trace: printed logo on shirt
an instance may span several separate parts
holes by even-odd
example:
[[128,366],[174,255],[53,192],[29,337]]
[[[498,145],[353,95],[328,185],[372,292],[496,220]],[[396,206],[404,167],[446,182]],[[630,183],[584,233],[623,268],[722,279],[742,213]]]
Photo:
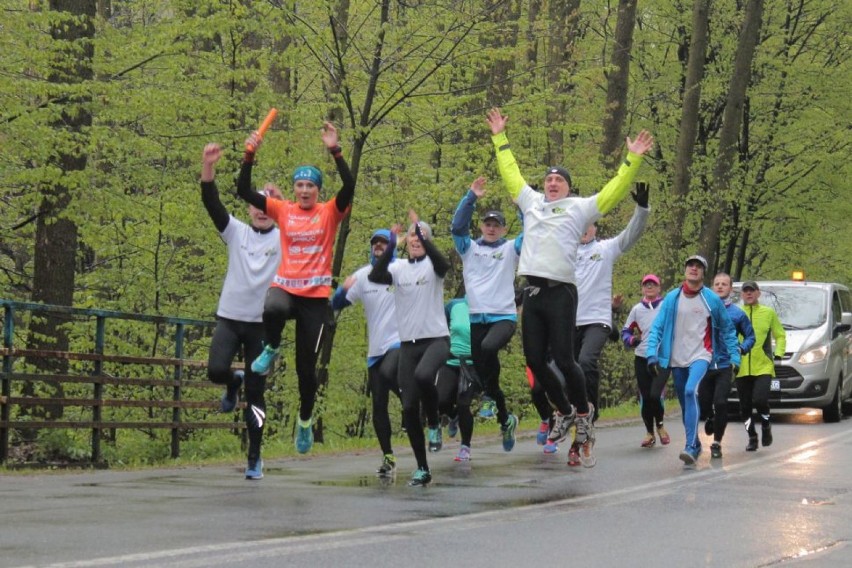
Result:
[[422,276],[416,280],[415,285],[420,286],[428,284],[429,281],[426,276]]
[[502,260],[504,259],[504,255],[502,251],[498,251],[491,255],[491,258],[498,260]]
[[566,210],[563,208],[559,207],[555,207],[551,209],[551,212],[554,214],[561,214],[565,212]]
[[603,260],[603,256],[598,252],[595,253],[589,257],[589,260],[594,261],[601,261]]

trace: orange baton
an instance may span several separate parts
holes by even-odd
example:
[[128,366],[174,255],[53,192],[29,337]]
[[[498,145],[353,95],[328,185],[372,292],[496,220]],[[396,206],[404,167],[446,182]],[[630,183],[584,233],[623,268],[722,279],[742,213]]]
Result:
[[[277,109],[271,108],[265,118],[256,132],[259,138],[262,140],[265,133],[277,117]],[[251,144],[247,143],[246,148],[247,151],[254,152],[255,148]]]

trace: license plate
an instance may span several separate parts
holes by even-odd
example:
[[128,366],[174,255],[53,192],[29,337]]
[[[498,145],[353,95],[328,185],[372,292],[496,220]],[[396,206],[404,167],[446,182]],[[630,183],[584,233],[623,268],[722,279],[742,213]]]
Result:
[[776,391],[776,392],[781,390],[780,380],[774,379],[775,380],[771,380],[770,390],[772,391]]

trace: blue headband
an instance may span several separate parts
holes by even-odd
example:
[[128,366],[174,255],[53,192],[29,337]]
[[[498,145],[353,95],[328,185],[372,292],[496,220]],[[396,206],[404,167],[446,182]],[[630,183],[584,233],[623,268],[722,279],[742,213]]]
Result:
[[315,166],[299,166],[294,171],[292,178],[293,183],[299,180],[309,180],[320,188],[322,187],[322,173]]

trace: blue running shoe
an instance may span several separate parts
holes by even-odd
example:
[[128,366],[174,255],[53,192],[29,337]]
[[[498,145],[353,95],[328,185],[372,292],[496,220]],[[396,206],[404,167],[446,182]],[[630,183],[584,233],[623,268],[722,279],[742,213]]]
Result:
[[550,430],[550,426],[549,421],[542,421],[536,436],[536,441],[538,445],[544,446],[547,442],[547,438]]
[[304,454],[310,451],[312,447],[314,438],[312,428],[312,419],[305,422],[299,419],[297,426],[297,431],[295,443],[295,447],[300,454]]
[[554,454],[558,452],[558,444],[556,441],[548,440],[544,446],[543,451],[546,454]]
[[440,426],[436,428],[428,428],[428,444],[430,452],[437,452],[441,450],[442,446],[442,434]]
[[683,462],[685,467],[690,467],[695,465],[699,456],[701,452],[701,447],[694,448],[688,446],[680,453],[679,458]]
[[255,373],[262,376],[268,375],[273,365],[279,354],[279,349],[266,345],[261,354],[251,363],[251,370]]
[[426,469],[422,468],[418,468],[412,475],[411,479],[409,482],[409,486],[415,487],[422,486],[427,486],[431,482],[432,478],[430,471]]
[[510,414],[507,420],[502,427],[502,442],[504,451],[509,452],[512,450],[515,444],[515,431],[518,424],[518,418],[514,415]]
[[263,478],[263,463],[262,459],[258,458],[257,460],[249,460],[248,466],[245,471],[245,478],[249,480],[259,480]]
[[238,370],[233,373],[233,382],[227,386],[226,391],[223,395],[220,406],[221,412],[226,413],[234,411],[239,401],[239,390],[243,383],[244,379],[244,371]]
[[493,418],[496,414],[496,403],[490,397],[484,396],[482,398],[480,411],[479,412],[479,417],[488,419]]
[[453,439],[458,434],[459,428],[459,418],[460,417],[456,416],[449,421],[448,426],[448,436]]

